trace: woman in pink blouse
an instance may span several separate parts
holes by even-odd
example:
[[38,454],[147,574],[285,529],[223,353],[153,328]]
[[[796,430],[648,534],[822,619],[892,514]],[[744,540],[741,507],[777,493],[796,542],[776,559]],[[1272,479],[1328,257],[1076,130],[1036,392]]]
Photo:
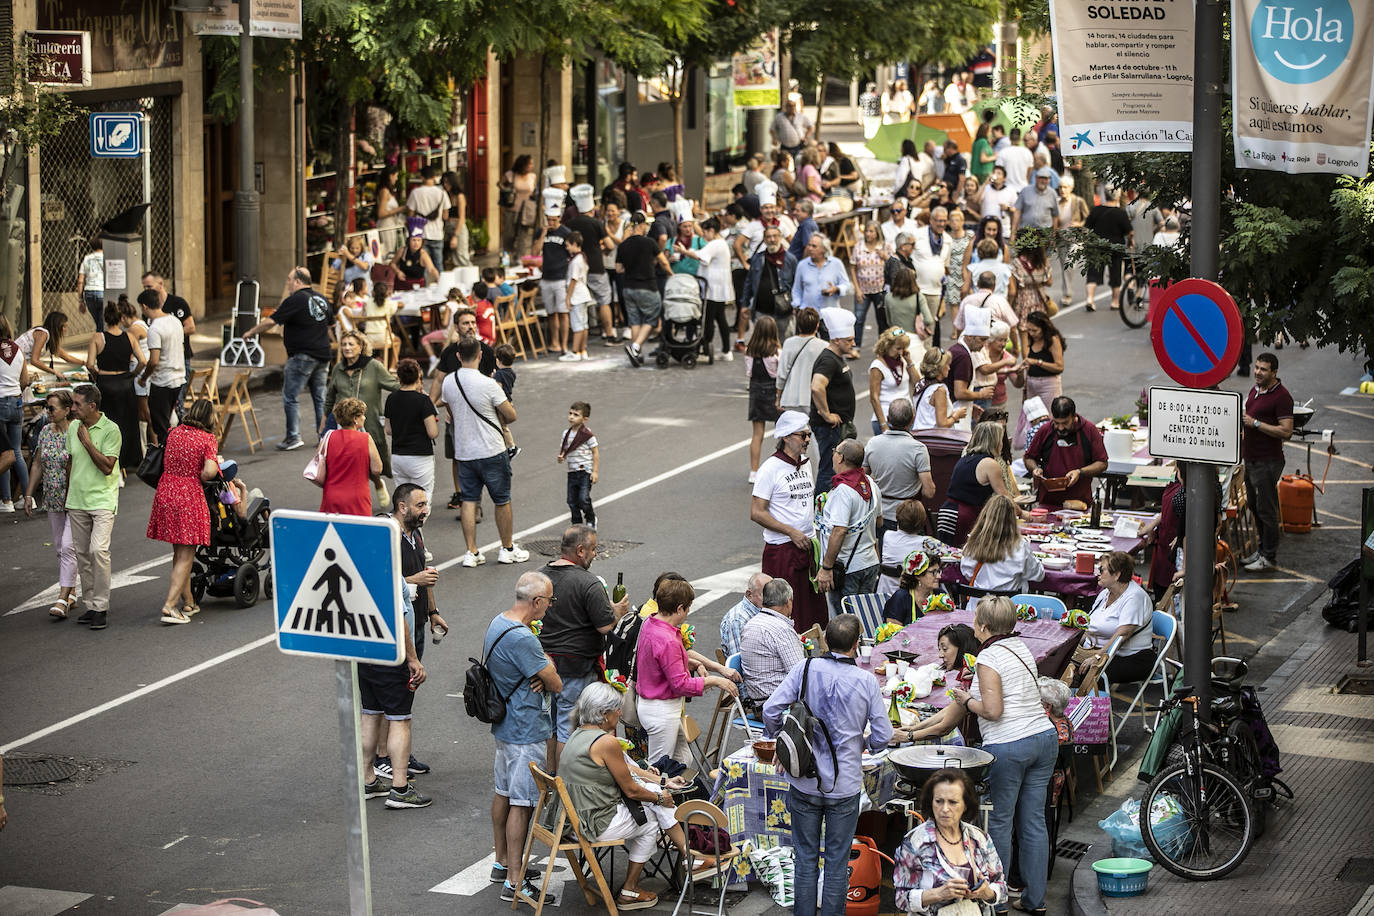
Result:
[[688,750],[681,726],[684,697],[702,695],[705,689],[715,687],[737,696],[738,690],[733,681],[721,676],[692,677],[689,671],[687,651],[679,628],[686,622],[695,594],[691,585],[683,580],[666,579],[660,585],[655,596],[657,611],[643,623],[637,643],[635,677],[640,725],[648,734],[648,759],[651,763],[666,755],[684,763],[688,762]]
[[866,315],[870,307],[876,310],[877,330],[879,335],[890,326],[884,302],[885,292],[884,269],[887,261],[893,254],[893,248],[885,242],[877,222],[870,222],[864,226],[862,242],[854,247],[850,257],[852,280],[856,291],[855,310],[855,347],[861,346]]

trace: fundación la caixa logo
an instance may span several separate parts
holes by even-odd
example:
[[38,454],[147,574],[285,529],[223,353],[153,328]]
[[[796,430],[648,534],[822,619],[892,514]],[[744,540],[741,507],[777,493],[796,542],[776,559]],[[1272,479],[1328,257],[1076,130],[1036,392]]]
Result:
[[1258,62],[1272,77],[1290,84],[1310,84],[1330,76],[1344,62],[1354,43],[1354,18],[1349,0],[1262,0],[1251,23],[1251,39]]

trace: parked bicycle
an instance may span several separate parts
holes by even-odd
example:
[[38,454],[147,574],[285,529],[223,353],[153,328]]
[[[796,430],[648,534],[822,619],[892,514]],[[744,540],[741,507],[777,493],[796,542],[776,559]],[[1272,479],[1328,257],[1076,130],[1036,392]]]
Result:
[[1119,312],[1123,321],[1129,328],[1142,328],[1149,320],[1150,292],[1150,280],[1148,276],[1138,271],[1134,257],[1128,257],[1123,275]]
[[1268,808],[1278,787],[1291,798],[1291,791],[1266,773],[1254,732],[1243,716],[1242,682],[1248,667],[1239,659],[1220,657],[1213,660],[1211,722],[1203,721],[1192,686],[1179,686],[1159,709],[1165,715],[1185,707],[1190,719],[1169,750],[1169,760],[1150,782],[1141,803],[1142,838],[1157,862],[1176,875],[1195,880],[1212,880],[1230,873],[1244,861],[1256,838],[1263,833]]

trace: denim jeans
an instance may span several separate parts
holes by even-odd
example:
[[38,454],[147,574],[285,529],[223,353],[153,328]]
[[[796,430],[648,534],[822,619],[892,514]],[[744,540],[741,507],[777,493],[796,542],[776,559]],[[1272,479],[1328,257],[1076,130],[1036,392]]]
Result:
[[1283,472],[1284,464],[1282,460],[1274,461],[1245,461],[1245,481],[1248,502],[1256,515],[1259,543],[1259,553],[1272,562],[1276,559],[1278,545],[1281,533],[1277,487]]
[[[837,590],[832,589],[828,594],[832,617],[843,613],[842,602],[843,598],[861,594],[870,594],[877,591],[877,585],[880,574],[880,565],[875,565],[864,569],[846,570],[843,587]],[[836,563],[842,562],[843,556]]]
[[[21,446],[22,441],[23,411],[21,398],[17,396],[0,397],[0,424],[6,441],[14,453],[14,462],[13,469],[19,479],[19,488],[18,497],[21,501],[29,483],[28,469],[23,456]],[[0,478],[0,500],[11,500],[10,472],[6,471]]]
[[305,354],[298,354],[288,357],[284,366],[282,394],[286,425],[285,440],[300,439],[298,398],[303,388],[308,384],[314,407],[315,423],[314,430],[318,430],[323,422],[327,382],[328,362]]
[[989,822],[989,832],[1001,860],[1010,864],[1013,819],[1017,825],[1021,875],[1026,884],[1021,903],[1028,909],[1043,907],[1050,852],[1045,813],[1045,796],[1059,750],[1057,732],[1050,730],[1010,742],[982,746],[995,758],[988,771],[989,799],[993,807]]
[[794,914],[811,914],[816,913],[816,898],[823,825],[825,838],[825,881],[821,902],[821,916],[843,916],[846,910],[846,898],[849,886],[849,856],[859,813],[859,795],[842,798],[828,798],[811,795],[793,787],[788,790],[787,807],[790,813],[795,865],[795,897]]
[[423,249],[428,252],[436,270],[440,272],[444,272],[444,243],[442,239],[437,240],[425,239],[423,245]]
[[104,327],[103,313],[105,304],[103,290],[85,290],[83,294],[83,302],[93,321],[95,331],[100,332]]
[[567,501],[571,514],[571,524],[579,524],[586,523],[594,526],[596,522],[594,509],[591,498],[591,486],[590,471],[569,471],[567,477]]
[[823,422],[812,425],[814,440],[819,453],[819,457],[814,490],[817,494],[830,491],[833,474],[833,450],[842,440],[845,423],[832,427]]
[[863,334],[866,317],[871,306],[876,311],[877,331],[879,335],[886,330],[886,311],[884,306],[885,294],[882,290],[878,292],[856,296],[854,308],[855,320],[855,347],[862,345]]

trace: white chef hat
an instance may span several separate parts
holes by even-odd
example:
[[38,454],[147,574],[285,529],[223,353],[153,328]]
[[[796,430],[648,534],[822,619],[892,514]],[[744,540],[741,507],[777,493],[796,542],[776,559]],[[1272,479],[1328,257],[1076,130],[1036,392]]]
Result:
[[765,205],[776,204],[777,200],[778,185],[770,180],[766,180],[758,183],[755,187],[755,193],[759,200],[761,206]]
[[543,174],[544,183],[550,186],[563,185],[567,185],[566,172],[565,166],[559,165],[555,165],[544,169]]
[[573,186],[569,192],[573,202],[581,214],[591,213],[595,208],[595,192],[592,185],[584,183]]
[[970,305],[964,308],[964,336],[973,337],[989,337],[991,329],[991,309],[984,307]]
[[825,321],[827,330],[832,340],[853,337],[856,322],[855,315],[846,309],[832,306],[821,310],[821,316]]
[[695,221],[693,206],[692,201],[685,198],[679,198],[670,204],[671,209],[675,216],[680,221]]
[[547,188],[542,191],[543,206],[545,214],[550,216],[557,215],[561,216],[564,205],[566,193],[563,189],[557,188]]

